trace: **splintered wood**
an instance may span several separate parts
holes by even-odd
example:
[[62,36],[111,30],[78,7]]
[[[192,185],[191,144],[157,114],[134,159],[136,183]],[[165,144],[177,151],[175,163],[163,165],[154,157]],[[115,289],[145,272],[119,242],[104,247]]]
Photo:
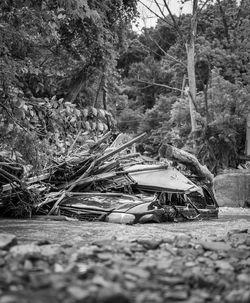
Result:
[[[125,167],[128,161],[133,164],[140,163],[139,154],[135,153],[134,144],[145,137],[145,133],[137,137],[132,139],[127,135],[118,135],[118,141],[114,140],[114,134],[108,132],[88,149],[74,154],[71,147],[71,154],[61,159],[54,165],[43,171],[40,175],[29,178],[23,178],[23,169],[21,165],[4,158],[0,158],[0,186],[2,194],[0,200],[0,205],[7,214],[13,215],[13,210],[18,204],[20,212],[16,212],[16,216],[22,216],[22,206],[26,207],[28,203],[29,207],[28,216],[33,213],[54,214],[57,210],[58,206],[65,197],[74,191],[82,192],[98,190],[107,190],[108,188],[117,187],[132,184],[133,180],[130,180],[123,168],[123,163]],[[26,202],[22,198],[24,191]]]

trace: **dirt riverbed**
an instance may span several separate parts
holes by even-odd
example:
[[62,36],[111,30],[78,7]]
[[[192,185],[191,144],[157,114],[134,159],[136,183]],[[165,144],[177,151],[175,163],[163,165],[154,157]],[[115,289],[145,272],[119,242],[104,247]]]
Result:
[[0,219],[0,303],[35,303],[56,302],[117,303],[192,302],[250,302],[250,209],[221,208],[218,220],[160,224],[151,224],[131,226],[98,222],[58,221],[41,218],[25,220]]

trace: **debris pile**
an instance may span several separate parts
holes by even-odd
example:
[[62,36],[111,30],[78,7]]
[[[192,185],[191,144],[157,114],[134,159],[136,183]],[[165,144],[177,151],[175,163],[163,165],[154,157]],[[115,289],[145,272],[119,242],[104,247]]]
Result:
[[[145,133],[133,139],[124,134],[115,135],[109,132],[87,150],[78,151],[58,160],[55,164],[43,171],[41,175],[30,178],[22,178],[22,169],[14,163],[1,161],[0,166],[1,197],[0,202],[4,214],[23,217],[35,214],[51,215],[56,214],[69,216],[84,220],[99,220],[124,223],[130,223],[159,222],[173,220],[179,217],[186,219],[192,219],[202,217],[216,217],[218,213],[218,208],[213,196],[209,189],[199,187],[167,162],[160,162],[137,153],[134,144],[145,137]],[[206,210],[201,212],[200,208]]]

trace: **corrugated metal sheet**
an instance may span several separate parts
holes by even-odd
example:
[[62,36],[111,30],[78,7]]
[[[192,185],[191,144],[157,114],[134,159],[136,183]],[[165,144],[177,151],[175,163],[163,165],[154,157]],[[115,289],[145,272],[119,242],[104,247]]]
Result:
[[176,169],[172,167],[165,167],[159,168],[159,165],[155,166],[155,171],[153,168],[154,165],[135,165],[126,169],[132,179],[136,182],[138,186],[146,190],[159,191],[169,191],[173,192],[186,193],[194,191],[198,191],[201,189],[197,186]]

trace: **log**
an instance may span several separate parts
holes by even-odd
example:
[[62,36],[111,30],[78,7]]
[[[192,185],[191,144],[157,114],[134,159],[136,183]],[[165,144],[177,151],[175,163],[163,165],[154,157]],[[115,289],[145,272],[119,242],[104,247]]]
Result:
[[183,150],[177,148],[171,145],[164,143],[160,146],[159,152],[159,156],[184,165],[194,174],[201,179],[208,182],[208,183],[213,184],[214,175],[210,172],[206,165],[201,165],[201,164],[195,156]]

